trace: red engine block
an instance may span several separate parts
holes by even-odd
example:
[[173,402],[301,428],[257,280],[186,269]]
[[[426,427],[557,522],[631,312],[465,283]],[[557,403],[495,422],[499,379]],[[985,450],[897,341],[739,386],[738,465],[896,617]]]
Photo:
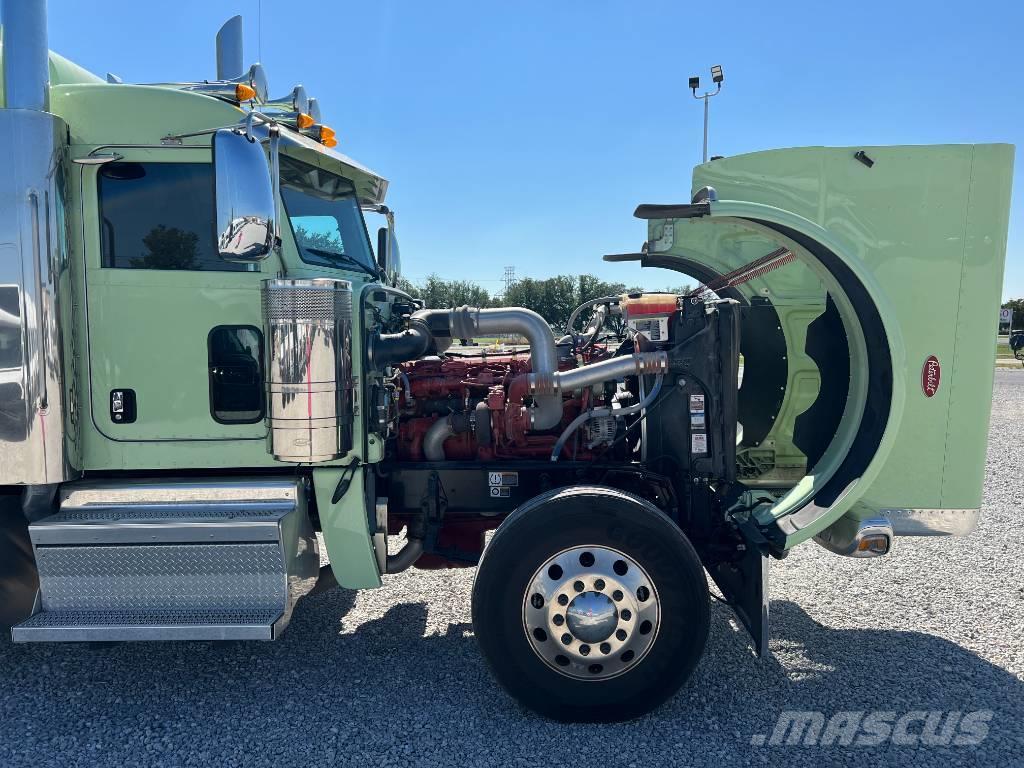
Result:
[[[586,389],[581,397],[566,396],[564,403],[562,423],[548,433],[527,434],[520,424],[521,402],[509,403],[509,387],[514,379],[531,371],[529,353],[509,354],[422,360],[404,364],[399,368],[409,379],[410,401],[403,388],[399,403],[398,459],[409,461],[424,461],[423,442],[426,432],[439,418],[475,412],[478,424],[476,433],[470,430],[459,431],[443,443],[447,460],[543,459],[549,457],[559,434],[581,410],[590,406],[590,392]],[[485,415],[489,419],[491,440],[489,445],[481,445],[477,439],[480,433],[479,420]],[[605,349],[595,348],[584,362],[591,362],[610,356]],[[593,457],[589,451],[579,450],[575,455],[577,459],[586,460]],[[567,360],[563,368],[573,367],[573,360]],[[486,403],[486,410],[477,408],[479,403]]]

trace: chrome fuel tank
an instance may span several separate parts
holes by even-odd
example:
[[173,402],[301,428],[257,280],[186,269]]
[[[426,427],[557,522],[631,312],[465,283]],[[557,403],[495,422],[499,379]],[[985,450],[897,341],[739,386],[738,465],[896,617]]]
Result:
[[351,451],[353,440],[352,325],[352,290],[349,281],[326,278],[296,280],[276,279],[263,281],[263,313],[269,347],[267,386],[269,450],[277,460],[288,462],[323,462],[339,458]]

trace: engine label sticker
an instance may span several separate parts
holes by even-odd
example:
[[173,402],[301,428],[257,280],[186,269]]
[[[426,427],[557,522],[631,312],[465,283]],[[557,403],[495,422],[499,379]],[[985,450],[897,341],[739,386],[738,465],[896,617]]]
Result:
[[[488,482],[489,486],[506,487],[513,487],[518,486],[518,472],[496,472],[488,472]],[[492,491],[492,496],[496,495]]]
[[702,454],[707,453],[707,434],[702,432],[700,433],[693,433],[691,436],[691,453],[696,454]]
[[691,394],[689,401],[689,408],[691,412],[701,412],[705,411],[705,396],[702,394]]
[[702,412],[691,412],[691,428],[703,428],[705,425],[705,414]]

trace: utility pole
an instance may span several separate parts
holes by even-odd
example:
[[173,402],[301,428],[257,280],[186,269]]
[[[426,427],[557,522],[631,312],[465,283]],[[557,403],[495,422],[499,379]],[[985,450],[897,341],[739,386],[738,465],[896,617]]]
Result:
[[703,144],[703,161],[705,164],[708,160],[708,138],[709,116],[709,99],[717,95],[721,91],[721,87],[724,77],[721,65],[716,65],[711,68],[712,81],[716,84],[715,90],[706,92],[698,96],[696,91],[700,86],[700,80],[699,76],[694,76],[689,78],[689,86],[695,99],[704,101]]

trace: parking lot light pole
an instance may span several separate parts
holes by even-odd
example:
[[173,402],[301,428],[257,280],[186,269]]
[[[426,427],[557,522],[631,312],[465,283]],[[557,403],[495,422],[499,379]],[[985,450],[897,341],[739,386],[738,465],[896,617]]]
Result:
[[723,71],[721,65],[714,65],[711,69],[712,80],[716,86],[715,91],[708,91],[701,95],[697,95],[697,90],[700,86],[700,80],[699,76],[694,76],[689,78],[689,86],[695,99],[702,99],[704,103],[703,158],[705,164],[708,160],[708,135],[709,113],[709,98],[717,95],[721,90],[721,86],[724,79]]

